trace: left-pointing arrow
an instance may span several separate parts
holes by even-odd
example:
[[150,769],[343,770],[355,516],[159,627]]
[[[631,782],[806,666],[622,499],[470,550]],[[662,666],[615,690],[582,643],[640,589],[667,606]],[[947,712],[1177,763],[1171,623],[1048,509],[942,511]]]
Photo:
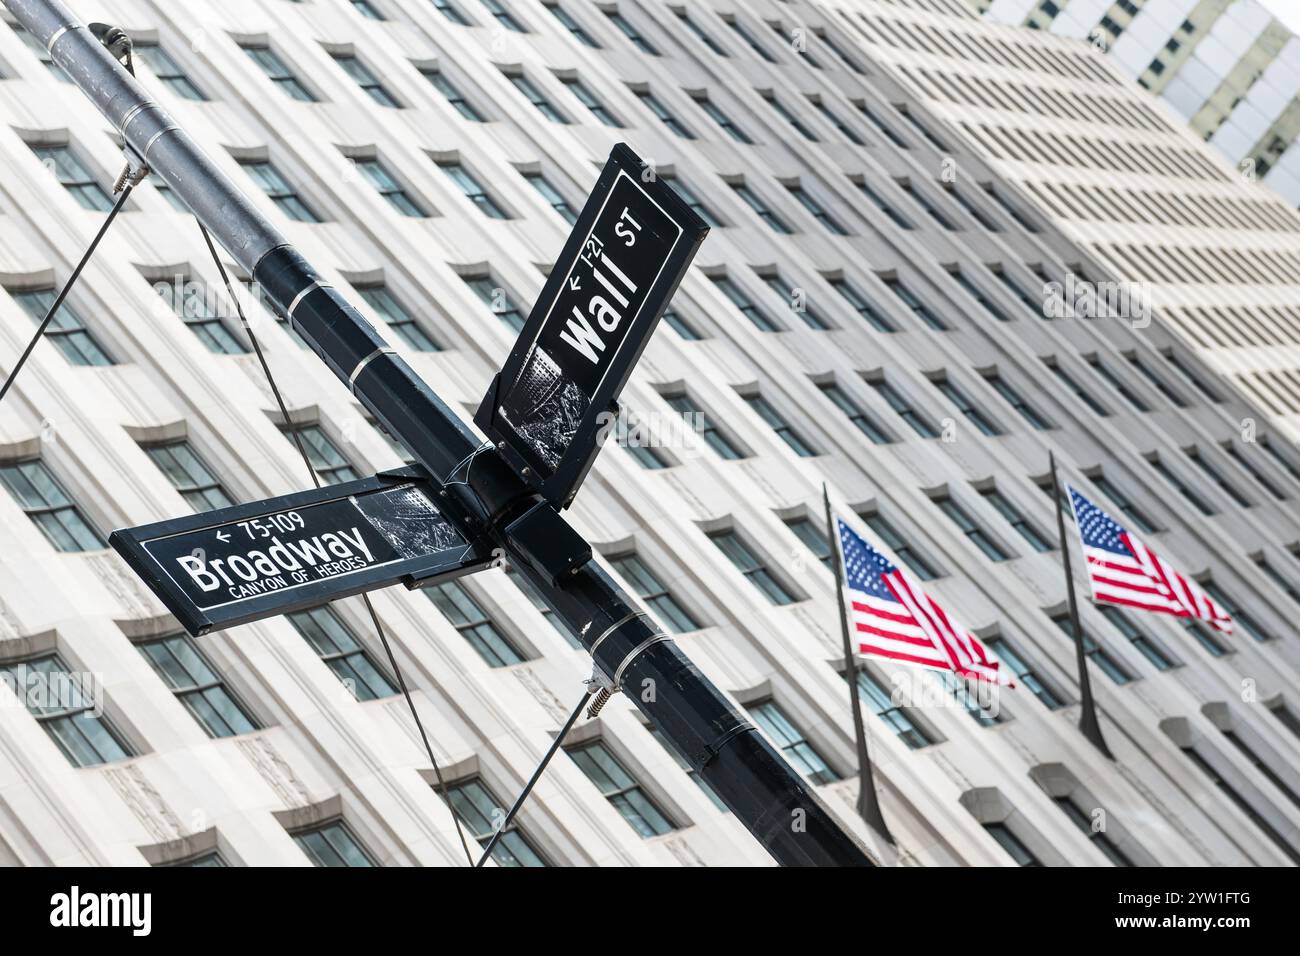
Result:
[[219,530],[216,534],[217,539],[223,542],[228,542],[230,539],[230,535]]

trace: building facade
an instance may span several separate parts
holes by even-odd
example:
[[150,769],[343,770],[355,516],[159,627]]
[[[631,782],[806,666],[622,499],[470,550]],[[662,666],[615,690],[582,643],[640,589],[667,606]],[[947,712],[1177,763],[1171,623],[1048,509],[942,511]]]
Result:
[[[234,0],[220,4],[73,3],[79,14],[120,23],[135,39],[139,77],[448,402],[469,416],[502,361],[611,145],[626,140],[714,226],[624,394],[634,437],[609,443],[570,512],[574,524],[706,674],[751,715],[881,863],[908,865],[1286,865],[1300,860],[1299,456],[1287,415],[1265,407],[1171,304],[1117,300],[1111,314],[1076,313],[1071,282],[1139,279],[1118,268],[1177,227],[1134,221],[1146,183],[1205,198],[1224,257],[1300,260],[1297,213],[1232,169],[1083,44],[984,23],[957,0],[835,4],[550,0]],[[289,408],[284,420],[195,224],[171,189],[140,186],[0,410],[0,862],[9,864],[460,865],[466,858],[386,656],[358,599],[190,640],[104,542],[108,530],[309,487],[294,431],[326,482],[399,465],[403,453],[283,323],[248,296],[247,314]],[[463,819],[480,842],[527,778],[582,691],[591,661],[504,568],[426,592],[389,589],[372,597]],[[580,722],[503,841],[496,862],[536,865],[766,865],[766,854],[619,696],[595,720]],[[14,27],[0,31],[0,286],[0,355],[12,363],[103,218],[122,159],[119,144],[78,90]],[[997,653],[1019,686],[988,697],[925,672],[869,661],[860,682],[880,802],[898,846],[889,846],[855,817],[854,740],[820,503],[823,481],[834,501]],[[1231,638],[1157,617],[1082,608],[1092,681],[1114,763],[1083,739],[1047,457],[1053,451],[1069,479],[1199,580],[1238,621]],[[993,127],[998,107],[943,102],[952,82],[968,92],[1007,82],[1036,103],[1095,105],[1094,126],[1131,144],[1132,175],[1104,174],[1112,218],[1077,222],[1056,209],[1032,126],[1080,140],[1089,124],[1025,115],[1015,131]],[[1283,304],[1278,282],[1243,274],[1232,299]],[[1013,141],[1030,155],[1019,163],[995,151]]]
[[1294,205],[1300,205],[1300,155],[1289,151],[1300,132],[1300,38],[1255,0],[990,0],[975,0],[975,7],[996,22],[1024,26],[1090,42],[1110,54],[1121,71],[1158,96],[1189,123],[1194,132],[1219,149],[1242,172],[1259,178]]

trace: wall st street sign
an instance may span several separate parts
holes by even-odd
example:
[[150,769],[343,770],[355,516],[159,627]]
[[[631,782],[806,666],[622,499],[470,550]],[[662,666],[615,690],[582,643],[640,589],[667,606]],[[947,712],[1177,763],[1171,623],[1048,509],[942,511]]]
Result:
[[548,500],[561,508],[569,503],[593,461],[620,392],[708,229],[703,220],[625,144],[615,146],[515,345],[474,419],[520,474]]
[[192,636],[211,631],[315,606],[330,600],[397,583],[418,587],[480,569],[492,563],[491,550],[468,542],[438,511],[423,473],[411,467],[352,482],[114,532],[109,541]]

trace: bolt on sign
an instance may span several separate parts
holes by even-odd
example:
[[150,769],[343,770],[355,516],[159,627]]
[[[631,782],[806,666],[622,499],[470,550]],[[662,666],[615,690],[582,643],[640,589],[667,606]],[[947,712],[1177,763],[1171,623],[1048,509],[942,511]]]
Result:
[[407,468],[366,479],[113,532],[109,541],[192,636],[314,606],[327,601],[397,583],[416,588],[480,569],[492,563],[491,548],[468,542],[438,510],[430,494],[431,485],[417,468]]
[[590,466],[608,429],[603,427],[617,411],[616,399],[709,228],[701,218],[625,144],[615,146],[510,354],[474,418],[516,470],[546,499],[560,507],[568,505]]

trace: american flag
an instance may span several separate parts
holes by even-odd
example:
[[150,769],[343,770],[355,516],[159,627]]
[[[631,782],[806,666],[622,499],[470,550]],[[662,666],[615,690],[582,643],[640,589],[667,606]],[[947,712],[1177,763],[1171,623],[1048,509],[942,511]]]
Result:
[[911,582],[906,575],[841,519],[835,517],[847,588],[849,626],[856,631],[860,653],[928,668],[955,672],[958,676],[1013,686],[977,638],[951,619],[942,608]]
[[1081,540],[1093,596],[1097,601],[1203,620],[1224,634],[1232,632],[1232,619],[1194,581],[1181,574],[1101,509],[1073,488],[1067,485]]

